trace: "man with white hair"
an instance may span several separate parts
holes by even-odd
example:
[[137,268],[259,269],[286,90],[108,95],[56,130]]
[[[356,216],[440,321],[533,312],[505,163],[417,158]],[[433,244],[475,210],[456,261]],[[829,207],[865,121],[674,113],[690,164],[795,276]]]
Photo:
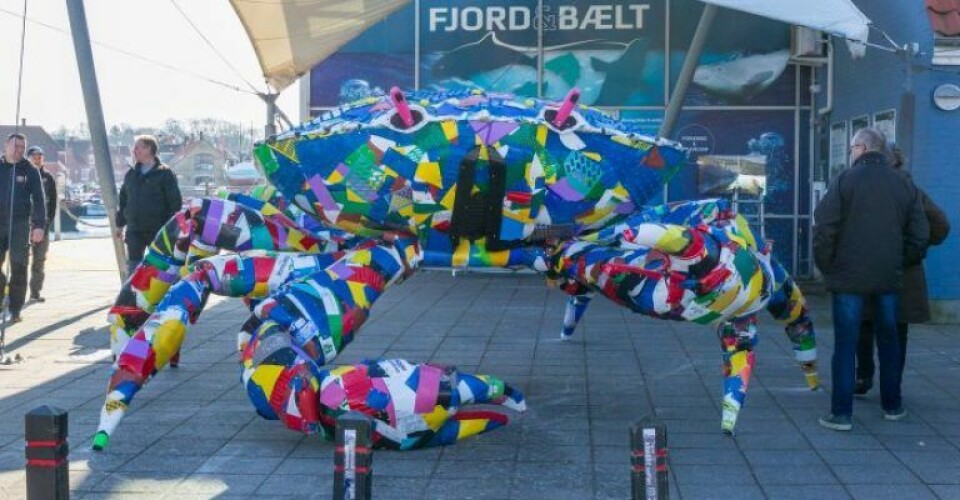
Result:
[[898,302],[904,267],[920,262],[924,256],[929,237],[929,227],[917,189],[906,174],[890,167],[885,152],[885,137],[875,129],[865,128],[857,131],[850,146],[851,167],[843,171],[833,179],[827,192],[815,210],[814,243],[814,258],[825,279],[827,289],[832,292],[835,345],[832,360],[832,390],[831,413],[819,419],[821,426],[846,432],[852,429],[852,408],[855,379],[855,356],[863,307],[868,300],[873,304],[880,370],[881,402],[885,420],[900,420],[907,414],[901,400],[900,373],[900,346],[896,331]]

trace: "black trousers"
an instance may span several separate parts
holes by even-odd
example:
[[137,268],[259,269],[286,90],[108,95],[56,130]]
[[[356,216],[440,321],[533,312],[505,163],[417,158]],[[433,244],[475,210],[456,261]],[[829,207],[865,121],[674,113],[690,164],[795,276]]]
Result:
[[[876,335],[873,322],[869,321],[862,321],[858,342],[856,360],[856,378],[872,382],[875,370],[874,355],[874,348]],[[897,323],[897,335],[900,345],[900,351],[901,359],[899,376],[901,380],[905,363],[909,325],[908,323]]]
[[49,234],[49,227],[47,227],[42,241],[38,243],[34,243],[31,247],[32,254],[31,259],[30,272],[29,289],[32,296],[39,296],[43,286],[45,276],[44,267],[50,243]]
[[0,225],[0,303],[6,295],[7,277],[4,273],[4,264],[8,254],[10,259],[10,275],[9,279],[10,301],[9,310],[12,316],[20,315],[25,300],[27,285],[27,272],[29,249],[29,240],[30,226],[28,220],[18,221],[14,220],[12,228],[6,225]]
[[143,259],[145,254],[146,249],[152,241],[158,231],[136,231],[126,230],[124,242],[125,241],[127,253],[127,262],[128,272],[127,276],[131,276],[136,268]]

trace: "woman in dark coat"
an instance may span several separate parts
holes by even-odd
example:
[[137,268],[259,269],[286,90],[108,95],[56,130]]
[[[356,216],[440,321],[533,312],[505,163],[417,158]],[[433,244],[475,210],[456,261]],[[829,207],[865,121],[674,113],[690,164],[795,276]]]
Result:
[[[902,289],[900,295],[897,330],[901,348],[901,379],[905,363],[908,332],[908,325],[927,322],[931,319],[924,267],[921,263],[904,269]],[[855,395],[865,395],[872,387],[875,368],[874,357],[874,344],[875,334],[872,322],[872,308],[865,304],[858,345],[856,369],[857,375],[854,391]],[[939,245],[946,239],[950,230],[949,222],[945,214],[922,189],[918,189],[930,229],[929,245]],[[903,152],[896,146],[890,146],[891,165],[899,170],[904,164]]]

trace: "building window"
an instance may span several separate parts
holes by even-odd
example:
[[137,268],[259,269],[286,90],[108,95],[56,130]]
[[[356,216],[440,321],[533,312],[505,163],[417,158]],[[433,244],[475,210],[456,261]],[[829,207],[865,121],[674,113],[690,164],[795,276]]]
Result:
[[938,65],[960,65],[960,36],[946,37],[948,36],[936,36],[935,41],[933,59],[933,64]]

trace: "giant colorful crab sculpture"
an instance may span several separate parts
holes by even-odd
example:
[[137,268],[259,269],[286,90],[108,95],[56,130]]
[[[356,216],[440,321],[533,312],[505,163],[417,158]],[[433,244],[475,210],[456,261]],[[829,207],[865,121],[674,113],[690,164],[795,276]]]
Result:
[[389,96],[352,103],[258,146],[255,153],[273,186],[258,197],[237,195],[196,201],[173,218],[157,236],[143,262],[126,284],[110,314],[115,361],[94,447],[102,450],[136,393],[164,366],[175,363],[189,324],[195,323],[210,293],[247,298],[252,314],[240,333],[243,382],[259,414],[305,432],[329,431],[338,414],[355,409],[374,417],[376,446],[405,449],[451,442],[501,425],[505,417],[494,412],[460,412],[461,405],[492,402],[522,411],[523,395],[493,377],[461,374],[452,369],[393,360],[338,367],[329,365],[353,338],[383,290],[406,279],[422,266],[519,267],[540,271],[570,296],[561,336],[570,337],[593,295],[600,294],[638,313],[658,318],[718,325],[723,365],[722,429],[732,432],[754,367],[755,315],[764,307],[783,324],[810,387],[817,388],[814,332],[799,289],[745,222],[722,199],[644,207],[680,167],[686,156],[674,143],[633,133],[630,125],[578,104],[575,90],[560,104],[481,92],[403,94],[394,88]]

